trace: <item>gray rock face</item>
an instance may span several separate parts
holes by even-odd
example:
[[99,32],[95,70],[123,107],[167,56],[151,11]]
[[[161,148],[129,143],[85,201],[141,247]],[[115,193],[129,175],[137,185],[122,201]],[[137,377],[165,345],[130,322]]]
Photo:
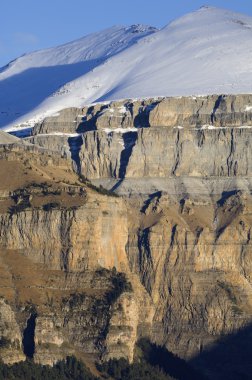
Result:
[[211,95],[213,96],[168,98],[163,98],[140,100],[134,100],[116,101],[104,104],[98,104],[80,109],[76,108],[71,108],[63,110],[54,116],[45,119],[42,123],[37,125],[33,131],[34,135],[41,133],[62,132],[72,133],[78,130],[84,132],[91,129],[116,128],[125,128],[134,127],[138,128],[149,127],[174,127],[178,126],[189,127],[197,127],[207,125],[212,125],[216,127],[235,127],[252,124],[252,95]]
[[42,134],[48,134],[57,132],[68,133],[74,133],[78,127],[82,120],[82,110],[77,108],[69,108],[58,113],[53,116],[46,118],[42,123],[35,126],[33,130],[33,135]]
[[81,173],[91,179],[104,178],[128,179],[143,178],[164,178],[173,176],[214,177],[250,176],[252,168],[251,163],[252,154],[249,148],[252,142],[251,132],[249,128],[208,129],[144,128],[133,132],[121,133],[112,131],[108,133],[101,131],[90,132],[83,135],[83,143],[80,150]]
[[0,352],[0,356],[2,360],[11,364],[17,362],[25,360],[25,356],[22,349],[22,336],[20,328],[17,322],[15,314],[9,305],[5,301],[1,296],[0,301],[0,339],[1,343]]
[[[205,130],[171,129],[152,128],[148,129],[143,129],[138,133],[138,137],[127,166],[126,177],[156,177],[179,176],[207,177],[218,176],[246,176],[251,175],[251,153],[249,147],[251,143],[251,130],[247,129],[215,129]],[[136,165],[137,162],[142,162],[142,165]]]
[[151,126],[167,127],[171,126],[197,127],[207,125],[212,125],[218,127],[232,127],[244,125],[251,125],[251,107],[252,95],[240,95],[236,96],[232,95],[213,95],[215,96],[197,97],[165,98],[152,109],[149,116],[149,121]]
[[[81,110],[75,109],[62,111],[58,117],[48,119],[34,129],[34,134],[30,141],[74,160],[76,171],[93,182],[124,195],[124,199],[88,196],[87,203],[75,211],[55,210],[49,214],[35,210],[28,210],[13,216],[1,215],[1,243],[10,249],[22,249],[31,260],[59,271],[65,268],[85,278],[83,270],[97,270],[98,266],[110,270],[114,267],[127,274],[134,289],[133,295],[126,292],[120,296],[113,306],[106,332],[106,344],[103,353],[104,358],[125,356],[132,360],[134,344],[138,337],[147,335],[156,343],[161,344],[205,371],[211,379],[236,378],[234,373],[251,374],[251,365],[240,358],[252,349],[249,337],[252,320],[252,268],[251,264],[252,186],[252,133],[252,95],[216,96],[194,98],[166,98],[98,104]],[[60,327],[58,336],[51,334],[51,344],[61,345],[64,330],[72,340],[74,318],[82,314],[85,327],[91,317],[84,312],[91,304],[85,299],[83,303],[77,304],[65,330],[55,315],[51,319],[49,331],[54,331],[52,320]],[[97,319],[92,326],[93,336],[89,339],[87,330],[77,326],[78,334],[77,344],[84,352],[94,352],[92,343],[104,323]],[[50,362],[44,344],[49,338],[43,336],[47,318],[43,314],[38,322],[38,339],[43,343],[37,352],[37,361]],[[69,143],[69,134],[73,134],[75,145]],[[223,359],[218,367],[219,350]],[[118,329],[122,332],[120,343],[118,339]],[[81,333],[86,338],[81,346]],[[228,364],[225,360],[226,352],[229,357]],[[231,345],[224,343],[230,338]],[[47,239],[51,235],[58,238]]]
[[72,108],[64,109],[54,116],[46,118],[42,123],[36,125],[33,130],[33,135],[42,134],[48,134],[57,132],[64,133],[73,133],[77,132],[82,133],[91,130],[110,128],[125,128],[149,126],[149,116],[150,112],[160,100],[148,99],[148,100],[112,102],[108,104],[98,104],[80,109],[76,108]]
[[[123,133],[99,131],[92,132],[88,132],[82,136],[83,143],[80,148],[79,156],[81,165],[81,173],[90,179],[101,178],[116,178],[118,179],[126,175],[125,170],[127,168],[128,158],[130,155],[134,145],[135,140],[137,136],[137,132],[131,132]],[[123,156],[123,152],[127,153]]]
[[[251,153],[249,147],[251,143],[252,113],[252,95],[224,96],[194,97],[153,99],[137,101],[112,102],[108,104],[100,104],[84,109],[71,109],[63,110],[59,116],[47,119],[33,130],[34,137],[30,141],[72,157],[75,161],[79,171],[86,177],[90,179],[99,179],[112,178],[120,180],[126,178],[163,178],[173,176],[192,176],[197,177],[220,176],[249,176],[251,171]],[[69,137],[69,133],[79,133],[74,139]],[[55,135],[55,131],[63,135]],[[74,141],[74,149],[70,147]]]
[[12,144],[23,143],[22,140],[21,140],[14,136],[10,135],[10,134],[0,130],[0,145],[7,145]]
[[76,172],[80,172],[80,163],[79,154],[80,148],[82,144],[82,139],[81,135],[75,134],[63,134],[59,135],[49,134],[39,134],[31,137],[26,138],[26,142],[50,151],[53,155],[59,155],[64,158],[72,159],[73,165]]

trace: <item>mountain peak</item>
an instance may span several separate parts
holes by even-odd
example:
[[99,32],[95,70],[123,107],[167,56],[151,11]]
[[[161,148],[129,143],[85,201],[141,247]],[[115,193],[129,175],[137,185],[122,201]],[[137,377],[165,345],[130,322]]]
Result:
[[201,10],[209,10],[214,9],[216,8],[208,5],[203,5],[198,9]]
[[147,25],[141,24],[134,24],[130,26],[125,28],[125,29],[127,32],[136,33],[155,32],[159,30],[155,27]]
[[203,5],[203,8],[185,15],[160,30],[153,27],[140,24],[113,27],[87,36],[64,45],[30,54],[19,58],[0,72],[0,127],[12,123],[20,123],[28,119],[37,120],[68,107],[81,107],[89,103],[129,98],[141,98],[163,96],[203,95],[221,93],[237,94],[251,92],[252,72],[252,18],[232,11]]

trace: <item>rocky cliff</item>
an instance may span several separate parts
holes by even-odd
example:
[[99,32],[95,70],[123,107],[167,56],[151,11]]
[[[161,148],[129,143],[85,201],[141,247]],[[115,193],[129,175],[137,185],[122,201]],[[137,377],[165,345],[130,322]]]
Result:
[[223,176],[249,176],[251,171],[250,164],[250,152],[248,148],[244,154],[243,147],[250,145],[250,127],[252,127],[252,99],[251,95],[227,96],[223,95],[194,98],[174,98],[152,99],[141,101],[135,101],[113,102],[109,104],[98,104],[89,108],[64,110],[57,116],[46,119],[42,124],[36,126],[33,131],[33,136],[30,141],[55,150],[62,151],[63,147],[75,161],[79,171],[90,179],[155,178],[162,178],[172,176],[192,176],[196,177]]
[[[3,315],[8,314],[8,323],[13,325],[12,334],[5,333],[10,342],[2,348],[4,361],[22,360],[25,353],[24,331],[35,321],[34,336],[34,359],[42,363],[51,363],[72,352],[89,361],[90,357],[105,360],[111,357],[127,357],[133,361],[135,341],[143,335],[186,359],[213,379],[238,379],[252,372],[245,353],[250,349],[249,333],[244,337],[243,331],[250,331],[252,312],[251,226],[252,222],[251,163],[252,95],[228,96],[223,95],[193,98],[162,98],[100,104],[82,109],[69,109],[35,127],[26,145],[13,148],[4,146],[1,152],[2,172],[15,168],[21,175],[1,184],[0,223],[0,236],[3,283],[1,290],[3,301]],[[16,353],[11,360],[9,347],[15,342]],[[215,357],[221,351],[221,364]]]
[[[132,361],[139,328],[151,327],[153,308],[151,299],[137,276],[131,273],[125,247],[128,241],[128,229],[127,206],[124,200],[109,193],[103,195],[99,189],[83,184],[73,172],[69,161],[55,157],[45,165],[40,148],[25,149],[20,157],[20,147],[12,146],[3,146],[1,154],[1,176],[0,248],[1,302],[0,309],[1,333],[0,348],[1,358],[8,363],[24,360],[26,356],[33,357],[37,363],[52,364],[70,354],[75,354],[88,362],[113,357],[126,357]],[[16,170],[13,176],[5,178],[3,174],[13,169],[14,165]]]

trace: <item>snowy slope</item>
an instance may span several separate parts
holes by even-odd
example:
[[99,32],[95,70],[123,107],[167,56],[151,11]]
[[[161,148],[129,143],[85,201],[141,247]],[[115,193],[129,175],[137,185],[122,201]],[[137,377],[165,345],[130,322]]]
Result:
[[[130,34],[137,35],[135,39],[126,37],[128,32],[126,28],[113,29],[87,37],[88,47],[83,47],[86,43],[85,38],[70,44],[25,56],[16,61],[0,74],[0,111],[19,109],[24,109],[25,115],[19,119],[17,115],[12,116],[14,123],[29,119],[36,119],[70,106],[80,106],[94,102],[114,99],[165,96],[197,95],[223,93],[252,93],[252,18],[225,10],[209,7],[204,7],[171,23],[160,31],[154,31],[142,27],[143,32]],[[30,81],[29,94],[37,100],[31,104],[28,93],[23,88],[22,78],[29,74]],[[37,75],[45,71],[48,77],[42,85],[38,85]],[[57,90],[52,91],[51,80],[60,82],[59,77],[63,85]],[[3,85],[9,96],[3,96]],[[124,41],[121,47],[117,45],[120,40]],[[16,100],[21,98],[20,105],[16,105]],[[120,33],[119,40],[114,34]]]
[[39,51],[22,56],[0,70],[0,127],[10,123],[15,123],[18,118],[26,120],[25,114],[29,112],[33,115],[33,110],[41,104],[45,99],[50,98],[51,104],[59,91],[65,92],[59,89],[69,82],[91,71],[97,66],[101,65],[105,60],[122,51],[135,43],[141,38],[154,32],[158,29],[147,26],[141,25],[133,25],[129,27],[117,26],[92,34],[78,40],[53,48]]

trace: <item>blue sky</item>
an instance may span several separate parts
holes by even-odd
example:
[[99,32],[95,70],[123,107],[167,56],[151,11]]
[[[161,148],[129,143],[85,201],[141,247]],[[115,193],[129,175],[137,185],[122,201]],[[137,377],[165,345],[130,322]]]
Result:
[[202,0],[114,0],[21,0],[1,0],[0,7],[0,67],[4,65],[13,59],[27,52],[57,45],[79,38],[87,34],[115,25],[128,25],[139,23],[156,26],[160,28],[164,26],[174,19],[188,12],[195,10],[203,5],[210,5],[245,13],[252,16],[252,0],[219,0],[206,3]]

